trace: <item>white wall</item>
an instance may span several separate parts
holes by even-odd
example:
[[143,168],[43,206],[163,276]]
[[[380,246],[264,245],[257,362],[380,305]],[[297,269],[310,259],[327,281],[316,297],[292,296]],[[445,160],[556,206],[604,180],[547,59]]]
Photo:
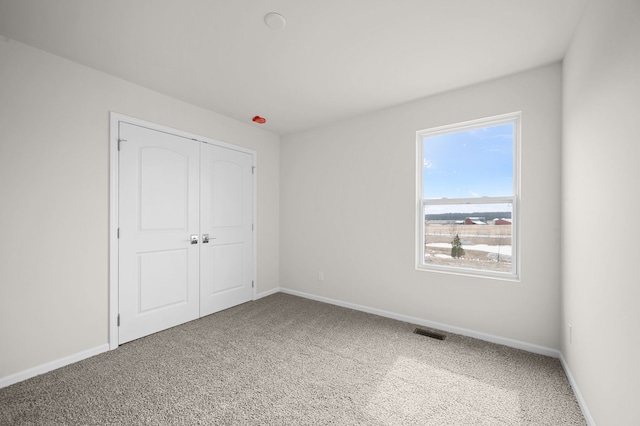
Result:
[[[281,284],[283,288],[497,336],[557,350],[560,346],[560,229],[561,65],[555,64],[546,67],[443,94],[282,138],[281,145]],[[521,283],[415,270],[416,130],[506,113],[522,110]],[[324,281],[317,281],[318,272],[324,272]]]
[[[640,425],[640,287],[637,268],[640,258],[640,233],[636,218],[640,209],[640,130],[640,2],[636,0],[591,0],[588,5],[564,62],[564,120],[562,188],[563,291],[562,352],[594,421],[598,425]],[[572,325],[572,337],[569,341],[568,324]]]
[[201,109],[13,41],[0,40],[0,378],[106,344],[108,340],[108,282],[109,112],[113,111],[256,150],[258,165],[258,292],[264,292],[279,287],[279,205],[279,137],[253,125],[241,123],[210,111]]

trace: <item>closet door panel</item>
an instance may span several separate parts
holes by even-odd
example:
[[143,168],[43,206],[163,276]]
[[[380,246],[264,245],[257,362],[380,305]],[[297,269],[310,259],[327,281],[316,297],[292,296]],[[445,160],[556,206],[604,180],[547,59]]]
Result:
[[209,242],[201,245],[201,266],[200,311],[202,316],[252,300],[253,258],[253,177],[252,173],[253,157],[246,153],[216,146],[203,144],[201,154],[201,234],[209,236]]
[[126,123],[120,123],[119,188],[119,311],[120,317],[119,344],[198,318],[199,314],[199,249],[197,244],[191,244],[191,236],[199,234],[199,143],[173,135]]

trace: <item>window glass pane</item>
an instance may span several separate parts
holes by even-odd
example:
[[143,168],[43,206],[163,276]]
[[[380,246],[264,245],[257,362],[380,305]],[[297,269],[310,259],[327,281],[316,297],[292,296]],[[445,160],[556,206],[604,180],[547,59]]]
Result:
[[513,209],[511,204],[501,203],[489,204],[452,204],[424,205],[425,232],[424,239],[424,264],[429,265],[460,268],[492,272],[512,273],[512,234],[513,230],[512,217]]
[[492,126],[423,137],[423,199],[451,198],[467,198],[513,195],[513,151],[514,123],[508,123]]

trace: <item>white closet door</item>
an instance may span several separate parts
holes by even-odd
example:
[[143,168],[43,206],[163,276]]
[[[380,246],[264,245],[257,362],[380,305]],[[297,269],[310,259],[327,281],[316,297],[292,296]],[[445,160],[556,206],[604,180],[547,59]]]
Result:
[[119,308],[120,317],[119,344],[195,319],[199,317],[199,244],[191,244],[191,236],[199,236],[199,157],[200,143],[181,137],[121,122],[119,129],[120,144],[119,169]]
[[252,300],[253,258],[253,233],[252,229],[253,205],[253,181],[252,170],[253,160],[250,154],[203,143],[201,150],[201,235],[208,235],[209,242],[201,244],[200,251],[201,266],[200,273],[200,315],[203,316]]

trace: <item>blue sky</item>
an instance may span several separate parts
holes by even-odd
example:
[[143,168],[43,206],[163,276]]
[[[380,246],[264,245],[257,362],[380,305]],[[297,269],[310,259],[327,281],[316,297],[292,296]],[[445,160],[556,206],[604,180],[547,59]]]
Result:
[[513,189],[513,123],[434,136],[423,137],[424,169],[423,198],[468,198],[512,195]]

